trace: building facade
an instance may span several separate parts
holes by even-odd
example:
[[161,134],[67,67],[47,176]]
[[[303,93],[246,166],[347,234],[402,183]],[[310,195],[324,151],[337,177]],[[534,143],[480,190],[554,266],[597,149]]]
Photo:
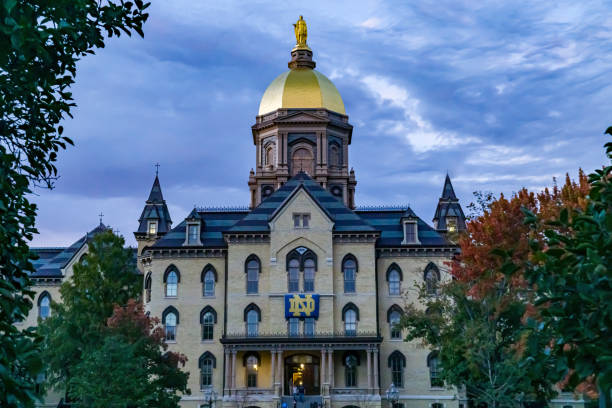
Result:
[[[261,408],[300,407],[311,407],[313,403],[329,408],[389,406],[386,391],[393,385],[398,391],[398,405],[404,408],[458,408],[466,403],[458,392],[440,382],[437,353],[414,342],[404,342],[404,333],[394,326],[400,320],[406,302],[416,302],[418,286],[424,285],[431,296],[436,296],[436,285],[450,278],[445,265],[458,251],[451,234],[465,229],[465,217],[447,175],[431,227],[408,207],[368,208],[355,206],[356,176],[349,163],[352,129],[339,92],[328,78],[316,71],[312,52],[306,42],[306,26],[301,18],[296,25],[296,45],[291,52],[288,70],[277,77],[264,92],[252,132],[256,164],[249,175],[250,205],[244,208],[196,208],[174,228],[157,176],[144,207],[136,233],[138,265],[144,280],[143,300],[148,313],[161,319],[170,350],[186,354],[191,394],[182,396],[181,405],[186,408],[210,407]],[[49,313],[49,299],[59,300],[59,283],[71,277],[71,266],[86,252],[88,237],[105,228],[102,224],[68,248],[37,248],[40,255],[35,275],[37,303],[26,323],[32,325]],[[58,395],[48,396],[48,406],[57,406]]]

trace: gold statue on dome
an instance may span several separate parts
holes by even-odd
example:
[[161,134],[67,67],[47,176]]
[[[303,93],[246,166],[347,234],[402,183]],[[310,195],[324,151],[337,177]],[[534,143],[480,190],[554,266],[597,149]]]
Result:
[[302,15],[300,15],[298,21],[294,24],[294,28],[296,39],[296,44],[295,49],[309,49],[307,42],[307,28],[306,21],[304,20]]

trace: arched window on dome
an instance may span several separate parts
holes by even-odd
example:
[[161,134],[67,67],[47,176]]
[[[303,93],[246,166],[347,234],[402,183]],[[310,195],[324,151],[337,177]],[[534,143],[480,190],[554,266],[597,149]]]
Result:
[[291,172],[292,176],[296,175],[300,172],[304,172],[312,176],[314,172],[314,160],[313,155],[311,150],[305,147],[299,147],[293,151],[291,165]]
[[341,152],[341,148],[338,144],[334,142],[335,143],[330,143],[329,147],[329,151],[328,163],[330,167],[338,167],[342,166]]

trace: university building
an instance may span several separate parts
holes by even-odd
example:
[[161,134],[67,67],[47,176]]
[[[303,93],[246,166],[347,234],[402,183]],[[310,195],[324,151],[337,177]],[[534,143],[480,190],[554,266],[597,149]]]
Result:
[[[186,354],[191,394],[182,396],[181,407],[264,408],[296,407],[359,408],[396,406],[406,408],[459,408],[467,405],[460,392],[441,383],[436,350],[428,350],[416,342],[403,342],[404,334],[395,325],[402,316],[404,303],[416,301],[417,286],[424,285],[431,296],[435,296],[438,282],[450,279],[445,265],[459,249],[448,236],[465,229],[465,217],[447,175],[430,225],[407,207],[358,207],[354,198],[357,180],[349,160],[353,129],[338,90],[328,78],[316,70],[312,52],[306,42],[305,24],[301,18],[296,25],[296,46],[292,49],[288,69],[271,82],[263,95],[252,131],[255,164],[249,175],[250,205],[244,208],[196,208],[182,221],[174,225],[156,175],[136,232],[138,263],[144,282],[143,300],[147,311],[162,320],[170,350]],[[36,303],[26,324],[32,325],[50,313],[49,300],[59,300],[59,284],[71,276],[72,266],[87,250],[87,239],[105,227],[101,225],[67,248],[37,248]],[[57,406],[59,395],[49,394],[47,406]],[[397,391],[389,401],[387,391],[393,386]]]

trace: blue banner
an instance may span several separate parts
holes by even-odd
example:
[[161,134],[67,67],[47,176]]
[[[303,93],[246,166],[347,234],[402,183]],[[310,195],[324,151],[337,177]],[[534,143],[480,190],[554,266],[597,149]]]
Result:
[[319,294],[285,294],[285,318],[296,317],[311,317],[318,318],[319,312]]

